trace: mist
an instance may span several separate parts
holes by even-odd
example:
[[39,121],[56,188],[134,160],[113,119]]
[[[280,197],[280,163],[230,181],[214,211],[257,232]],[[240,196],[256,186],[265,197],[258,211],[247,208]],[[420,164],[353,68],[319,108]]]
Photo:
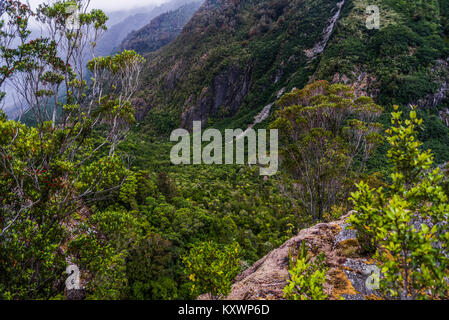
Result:
[[[174,1],[172,0],[90,0],[89,9],[102,9],[108,16],[107,27],[109,28],[130,16],[140,13],[149,12],[159,6]],[[0,108],[11,118],[15,118],[20,110],[20,103],[17,102],[18,97],[14,88],[6,83],[5,83],[1,91],[6,91],[7,95],[0,104]],[[43,31],[40,26],[40,24],[33,20],[30,20],[30,29],[32,32],[31,38],[39,36]],[[55,2],[57,0],[22,0],[23,3],[28,3],[33,9],[37,8],[39,4]],[[106,51],[101,55],[106,55],[111,52]],[[182,0],[178,2],[183,2]]]
[[[95,9],[101,9],[107,12],[111,12],[115,11],[126,10],[126,11],[149,6],[154,5],[156,6],[170,1],[168,0],[112,0],[114,1],[108,0],[90,0],[90,8]],[[53,0],[29,0],[29,2],[32,7],[36,7],[39,4],[45,2],[50,2]]]

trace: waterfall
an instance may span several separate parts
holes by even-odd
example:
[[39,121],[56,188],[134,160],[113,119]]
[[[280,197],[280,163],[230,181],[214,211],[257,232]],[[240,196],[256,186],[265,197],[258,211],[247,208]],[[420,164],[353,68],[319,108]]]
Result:
[[336,24],[340,16],[341,12],[341,10],[345,2],[345,0],[343,0],[337,4],[338,9],[334,16],[330,19],[329,24],[325,29],[323,33],[323,38],[320,42],[316,43],[314,47],[313,48],[309,50],[305,50],[305,52],[308,58],[313,58],[317,55],[321,54],[324,50],[325,49]]

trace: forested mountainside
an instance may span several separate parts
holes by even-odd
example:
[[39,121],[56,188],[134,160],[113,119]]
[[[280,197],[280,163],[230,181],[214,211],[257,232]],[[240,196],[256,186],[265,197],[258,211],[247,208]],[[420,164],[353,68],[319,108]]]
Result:
[[301,231],[298,235],[290,239],[280,247],[274,250],[253,265],[238,276],[227,299],[232,300],[278,300],[284,298],[285,279],[289,279],[289,266],[288,262],[292,252],[298,251],[304,242],[314,252],[323,254],[328,268],[326,280],[323,286],[324,291],[328,297],[335,300],[343,298],[350,300],[375,300],[380,298],[372,288],[368,288],[365,284],[375,268],[374,262],[369,255],[363,255],[355,232],[349,229],[346,222],[348,214],[337,221],[329,223],[322,223]]
[[[186,26],[178,38],[161,51],[148,56],[148,63],[145,69],[141,94],[147,108],[160,111],[173,122],[188,127],[194,118],[207,123],[234,116],[233,124],[244,126],[252,122],[253,117],[267,105],[275,100],[280,90],[288,91],[295,87],[300,88],[314,79],[324,79],[334,82],[342,82],[352,85],[358,93],[366,93],[384,105],[417,103],[424,108],[444,107],[447,87],[447,1],[432,0],[420,5],[403,1],[376,0],[370,5],[378,5],[381,11],[380,30],[370,30],[366,28],[366,1],[344,1],[322,0],[288,1],[207,1]],[[429,142],[434,148],[449,142],[445,140],[438,142]],[[443,130],[438,122],[431,118],[438,130]],[[446,161],[449,154],[441,149]]]
[[193,2],[182,6],[178,9],[167,12],[153,19],[149,24],[138,30],[130,33],[123,41],[120,48],[122,50],[134,50],[139,53],[148,53],[157,50],[175,39],[180,33],[184,25],[188,22],[195,12],[199,9],[201,2]]
[[[104,33],[106,16],[97,9],[87,14],[80,27],[84,32],[73,32],[66,23],[68,3],[58,3],[34,13],[19,1],[7,2],[5,9],[19,28],[2,29],[4,38],[19,37],[24,44],[12,50],[0,44],[0,64],[13,67],[0,67],[0,88],[7,79],[22,89],[35,123],[31,125],[9,120],[0,111],[0,299],[173,299],[218,298],[335,299],[447,299],[449,295],[446,278],[449,267],[449,174],[445,165],[449,160],[449,105],[447,98],[449,0],[206,0],[172,41],[154,52],[149,46],[140,52],[126,50],[114,55],[94,59],[87,65],[92,81],[84,81],[85,66],[79,58],[86,46],[95,46],[98,39],[84,38],[94,28],[96,37]],[[180,127],[191,129],[193,120],[201,120],[204,128],[231,129],[235,128],[278,129],[280,166],[275,176],[260,176],[260,165],[174,165],[170,160],[171,149],[170,132]],[[50,39],[29,39],[26,20],[34,14],[59,27],[54,35],[75,54],[68,57]],[[373,290],[362,290],[367,265],[381,268],[383,276]],[[380,30],[366,28],[367,5],[377,5],[380,10]],[[67,266],[80,269],[79,288],[67,284]],[[154,37],[155,23],[135,33],[140,40]],[[160,26],[172,13],[159,17]]]
[[[311,47],[322,38],[322,33],[331,17],[336,14],[338,8],[335,1],[207,1],[185,27],[179,37],[161,51],[149,56],[149,62],[144,73],[142,97],[148,99],[147,104],[155,109],[164,108],[165,113],[170,112],[177,120],[182,118],[182,124],[186,126],[194,119],[200,119],[205,123],[210,119],[235,115],[239,109],[246,109],[241,120],[251,121],[254,115],[275,98],[278,91],[287,85],[286,81],[294,74],[304,80],[296,81],[297,87],[303,87],[309,77],[303,72],[297,72],[300,65],[306,63],[305,57],[300,48],[306,49],[305,43]],[[287,74],[279,74],[282,61],[286,66]],[[175,90],[177,94],[166,94]],[[290,25],[291,35],[287,30]]]
[[109,55],[118,51],[122,42],[130,33],[140,29],[149,23],[153,19],[158,16],[171,10],[175,10],[192,1],[186,0],[173,0],[154,7],[150,7],[147,9],[143,8],[139,13],[132,14],[121,21],[109,27],[105,34],[98,42],[96,50],[96,56],[104,56]]
[[[144,137],[165,135],[178,126],[191,127],[192,120],[202,120],[204,125],[219,128],[245,128],[257,121],[257,127],[266,127],[276,119],[275,111],[289,105],[277,100],[283,95],[321,79],[350,86],[356,96],[369,96],[385,108],[378,120],[385,128],[391,127],[390,116],[394,104],[401,105],[406,112],[409,104],[418,104],[417,114],[425,120],[423,130],[416,133],[416,139],[423,141],[422,150],[432,149],[436,164],[443,164],[449,160],[449,130],[440,119],[440,113],[447,108],[448,51],[447,30],[448,1],[359,1],[306,1],[207,1],[186,25],[178,38],[157,52],[148,54],[138,101],[143,119],[134,133],[132,150],[142,150],[143,141],[149,141]],[[347,288],[348,299],[366,298],[358,290],[367,276],[360,277],[355,275],[369,267],[350,258],[373,262],[371,252],[354,240],[356,234],[350,233],[353,238],[341,239],[327,252],[333,259],[328,266],[335,274],[330,287],[343,286],[342,295]],[[276,282],[258,263],[239,278],[230,297],[249,298],[280,298],[284,292],[262,289]],[[372,186],[388,185],[392,169],[388,164],[391,145],[384,141],[368,159],[365,173]],[[370,30],[366,28],[367,5],[378,5],[380,9],[380,30]],[[280,193],[285,200],[293,193],[303,190],[282,190],[287,185],[295,184],[295,174],[288,176],[294,180],[275,183],[273,192]],[[336,218],[347,211],[340,206],[326,212],[327,219]],[[286,255],[278,259],[280,270],[271,270],[275,275],[287,271]],[[206,185],[216,177],[212,168],[203,167],[202,172],[212,172],[202,183],[205,189],[210,190]],[[356,262],[353,275],[340,272],[346,268],[342,260]],[[294,200],[288,210],[298,217],[304,217]],[[181,179],[179,168],[168,169],[175,181]],[[301,229],[311,222],[300,218],[300,224],[292,223]],[[149,163],[140,154],[135,163]],[[254,273],[255,280],[250,289],[246,287]],[[312,240],[311,249],[315,254],[320,253]],[[352,207],[349,202],[342,206],[348,210]],[[308,216],[312,215],[311,209],[306,209]],[[337,243],[344,240],[343,249]],[[265,260],[276,254],[276,249]],[[239,219],[231,213],[232,220]],[[285,284],[275,283],[282,288]],[[143,154],[151,153],[149,148]]]

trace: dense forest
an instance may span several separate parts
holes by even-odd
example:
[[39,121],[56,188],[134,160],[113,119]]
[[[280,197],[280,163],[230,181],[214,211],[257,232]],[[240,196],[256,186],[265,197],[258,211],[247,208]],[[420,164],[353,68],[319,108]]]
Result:
[[182,6],[175,10],[170,11],[159,16],[152,20],[149,24],[138,30],[131,32],[122,42],[120,50],[134,50],[139,53],[148,53],[156,50],[168,44],[178,36],[184,26],[199,8],[201,4],[200,2],[193,2]]
[[[449,77],[449,0],[219,0],[206,0],[201,6],[195,2],[158,16],[141,29],[130,33],[117,53],[96,57],[95,48],[107,29],[105,12],[87,6],[85,0],[61,1],[32,8],[17,0],[0,1],[0,89],[14,86],[23,107],[23,116],[11,120],[0,110],[0,300],[57,299],[187,300],[202,297],[224,300],[231,292],[235,278],[263,257],[305,229],[320,223],[332,222],[352,212],[347,221],[357,235],[357,256],[373,260],[383,273],[375,295],[380,299],[449,299],[449,263],[449,142],[447,84]],[[203,128],[279,130],[280,169],[275,176],[260,176],[260,165],[175,165],[170,161],[171,132],[179,128],[192,129],[192,121],[201,121]],[[304,245],[289,254],[283,299],[322,300],[330,298],[324,289],[329,269],[325,257]],[[366,28],[367,5],[380,7],[380,29]],[[80,289],[66,285],[70,266],[80,270]],[[48,33],[34,39],[29,28],[33,20],[48,28]],[[78,12],[76,25],[71,19],[73,5]],[[9,93],[0,91],[0,101]]]

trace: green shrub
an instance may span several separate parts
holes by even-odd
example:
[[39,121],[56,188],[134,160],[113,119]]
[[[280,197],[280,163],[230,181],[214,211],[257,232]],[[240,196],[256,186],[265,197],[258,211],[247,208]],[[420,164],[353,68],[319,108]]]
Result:
[[229,295],[232,282],[239,272],[241,268],[239,262],[240,248],[238,244],[228,245],[223,248],[212,242],[204,242],[192,248],[187,256],[182,259],[186,267],[186,271],[192,283],[192,291],[198,294],[208,293],[212,299],[218,299]]
[[401,112],[392,112],[392,127],[387,130],[387,139],[391,147],[387,154],[393,166],[392,183],[387,190],[370,188],[364,181],[358,185],[358,191],[353,193],[352,199],[356,213],[349,218],[349,222],[358,230],[362,240],[369,236],[377,247],[376,257],[381,264],[383,276],[380,282],[382,290],[386,298],[409,300],[414,299],[448,299],[449,287],[447,280],[447,274],[449,266],[449,227],[447,223],[449,216],[449,205],[448,198],[443,189],[443,176],[438,169],[432,169],[433,157],[430,151],[420,151],[422,144],[417,138],[417,129],[422,126],[423,120],[418,118],[413,107],[409,119],[401,120]]
[[284,297],[289,300],[325,300],[329,297],[324,292],[324,284],[326,280],[326,274],[328,270],[325,264],[324,258],[324,254],[321,254],[313,259],[309,254],[305,242],[302,243],[297,257],[293,258],[290,252],[289,255],[289,271],[290,277],[288,281],[288,285],[284,288]]

